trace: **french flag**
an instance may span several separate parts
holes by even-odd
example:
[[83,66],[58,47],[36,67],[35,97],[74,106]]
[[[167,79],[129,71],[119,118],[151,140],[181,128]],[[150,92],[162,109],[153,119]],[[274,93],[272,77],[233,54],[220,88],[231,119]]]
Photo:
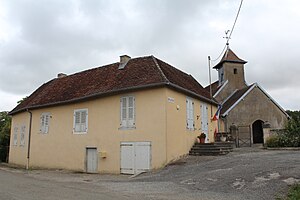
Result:
[[220,112],[222,108],[222,105],[218,105],[218,108],[215,114],[212,119],[213,121],[217,121],[219,118]]

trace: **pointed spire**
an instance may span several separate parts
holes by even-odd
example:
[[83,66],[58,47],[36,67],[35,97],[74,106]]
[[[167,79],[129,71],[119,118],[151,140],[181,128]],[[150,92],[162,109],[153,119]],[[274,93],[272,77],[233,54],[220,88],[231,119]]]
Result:
[[244,64],[248,62],[241,59],[228,47],[219,63],[215,66],[212,68],[217,69],[218,69],[222,67],[222,65],[224,62],[239,63]]

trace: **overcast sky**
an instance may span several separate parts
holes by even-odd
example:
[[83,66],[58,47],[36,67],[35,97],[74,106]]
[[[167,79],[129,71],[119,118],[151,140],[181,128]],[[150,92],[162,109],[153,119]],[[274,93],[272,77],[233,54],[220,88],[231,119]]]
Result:
[[[241,0],[112,0],[6,0],[0,0],[0,111],[14,109],[17,101],[30,94],[42,84],[54,78],[61,72],[70,74],[91,68],[119,61],[119,56],[125,54],[134,57],[153,55],[178,68],[192,75],[204,86],[208,85],[208,67],[207,56],[214,58],[218,57],[225,44],[225,30],[231,29]],[[300,65],[300,1],[294,0],[244,0],[240,14],[230,42],[230,48],[241,58],[249,62],[244,66],[247,83],[257,82],[285,109],[300,110]],[[217,80],[217,72],[213,70],[213,80]]]

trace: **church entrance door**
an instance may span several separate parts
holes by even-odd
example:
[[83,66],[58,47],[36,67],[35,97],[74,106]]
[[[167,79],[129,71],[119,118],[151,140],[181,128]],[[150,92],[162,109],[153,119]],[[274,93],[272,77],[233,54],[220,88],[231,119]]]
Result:
[[263,121],[259,120],[256,120],[252,125],[253,140],[253,144],[259,143],[263,143],[264,140],[263,135],[263,129],[262,127]]

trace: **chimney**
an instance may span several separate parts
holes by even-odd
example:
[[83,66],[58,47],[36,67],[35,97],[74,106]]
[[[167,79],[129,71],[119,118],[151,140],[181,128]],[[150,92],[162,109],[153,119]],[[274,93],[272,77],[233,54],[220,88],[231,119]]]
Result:
[[124,69],[126,65],[131,58],[130,56],[126,55],[121,55],[120,58],[120,62],[118,70],[119,69]]
[[57,78],[62,78],[67,76],[67,74],[62,73],[58,73],[57,76]]

